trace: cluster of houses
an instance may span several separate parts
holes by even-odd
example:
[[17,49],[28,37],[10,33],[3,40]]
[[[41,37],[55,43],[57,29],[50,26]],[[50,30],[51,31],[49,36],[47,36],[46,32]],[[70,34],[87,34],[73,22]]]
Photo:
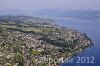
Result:
[[[65,56],[66,57],[68,56],[63,54],[68,50],[66,49],[72,50],[79,49],[77,50],[82,50],[81,48],[82,46],[86,46],[91,45],[91,41],[85,36],[83,35],[85,34],[82,34],[76,31],[70,30],[68,30],[68,34],[66,35],[65,35],[62,33],[57,32],[53,33],[52,32],[52,36],[48,35],[47,38],[49,38],[51,40],[55,41],[59,41],[60,43],[67,42],[71,42],[72,46],[73,46],[74,43],[75,45],[75,47],[73,48],[65,46],[66,47],[61,46],[57,46],[49,43],[49,42],[42,40],[39,39],[43,37],[43,36],[38,34],[26,33],[21,32],[17,31],[14,31],[8,32],[8,36],[7,37],[3,36],[0,36],[0,66],[5,66],[10,65],[17,66],[22,64],[22,66],[41,66],[43,64],[48,64],[48,66],[52,65],[53,66],[53,65],[57,66],[60,62],[60,61],[64,60]],[[50,62],[49,58],[53,59],[57,59],[57,57],[59,62],[54,63],[56,62],[52,61],[54,62]],[[72,55],[70,52],[69,50],[69,54]]]

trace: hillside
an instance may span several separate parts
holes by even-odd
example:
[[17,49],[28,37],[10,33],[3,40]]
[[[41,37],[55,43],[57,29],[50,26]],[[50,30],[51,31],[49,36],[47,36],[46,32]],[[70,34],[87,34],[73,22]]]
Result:
[[[0,50],[0,65],[3,66],[31,66],[29,65],[38,66],[47,66],[49,64],[58,66],[63,59],[64,61],[64,58],[72,57],[73,56],[87,48],[92,46],[93,45],[91,40],[85,33],[81,33],[76,30],[70,29],[64,27],[60,27],[57,25],[53,24],[53,22],[52,20],[40,18],[27,16],[0,16]],[[50,62],[50,59],[56,60],[54,59],[57,59],[61,61],[54,63],[56,62]]]

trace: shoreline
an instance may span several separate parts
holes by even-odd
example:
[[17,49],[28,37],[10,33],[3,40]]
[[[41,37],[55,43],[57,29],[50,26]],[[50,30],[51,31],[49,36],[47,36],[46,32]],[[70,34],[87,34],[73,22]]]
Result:
[[[47,20],[29,17],[18,17],[15,19],[17,17],[13,17],[12,15],[12,18],[10,17],[3,17],[0,19],[5,20],[8,18],[8,21],[2,22],[0,22],[0,27],[1,31],[0,35],[0,39],[2,39],[1,43],[0,44],[3,45],[1,44],[5,43],[5,46],[1,46],[0,47],[2,47],[1,50],[5,51],[5,53],[1,53],[2,57],[9,56],[10,53],[11,58],[7,59],[9,60],[10,59],[11,62],[7,62],[13,64],[12,62],[13,62],[11,59],[18,58],[15,56],[17,55],[22,58],[20,59],[19,58],[18,62],[15,60],[18,64],[19,66],[20,62],[19,61],[21,61],[21,63],[26,64],[36,65],[38,63],[39,63],[38,65],[43,65],[38,61],[40,60],[41,62],[40,58],[46,59],[50,58],[50,57],[54,59],[59,58],[61,61],[62,59],[63,58],[68,57],[73,55],[87,48],[92,45],[92,41],[85,33],[81,33],[76,30],[66,28],[57,26],[50,23],[48,23],[49,21]],[[10,21],[13,19],[15,21]],[[45,21],[47,21],[48,22],[46,24]],[[29,21],[30,21],[31,19],[31,22],[26,22]],[[52,64],[55,62],[50,63]],[[20,20],[19,20],[20,18],[22,19]],[[50,61],[46,62],[49,63],[49,62]],[[35,21],[37,22],[32,22]],[[4,48],[6,47],[7,49]],[[12,47],[14,48],[9,48]],[[23,59],[23,61],[21,60],[22,59]],[[18,19],[19,21],[18,23]],[[16,43],[17,41],[17,45]],[[4,61],[6,61],[5,59]],[[58,62],[57,64],[59,64]],[[25,22],[22,22],[23,21]],[[3,55],[4,54],[6,55]]]

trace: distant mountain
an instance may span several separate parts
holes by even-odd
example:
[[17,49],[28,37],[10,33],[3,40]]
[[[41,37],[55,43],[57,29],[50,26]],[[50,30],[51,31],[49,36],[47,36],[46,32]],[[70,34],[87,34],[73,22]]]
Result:
[[0,15],[27,15],[24,13],[27,13],[23,10],[19,9],[0,9]]
[[91,10],[93,9],[89,10],[74,10],[60,9],[38,9],[28,10],[14,9],[0,9],[0,15],[9,15],[22,16],[33,16],[46,17],[71,17],[85,19],[99,19],[100,17],[100,9]]

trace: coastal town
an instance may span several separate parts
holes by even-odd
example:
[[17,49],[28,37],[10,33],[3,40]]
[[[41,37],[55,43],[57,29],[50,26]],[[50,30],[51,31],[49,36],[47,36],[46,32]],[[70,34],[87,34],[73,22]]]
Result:
[[87,48],[91,47],[93,44],[91,40],[86,34],[87,33],[81,33],[76,30],[72,29],[69,29],[65,27],[61,27],[57,25],[53,24],[53,22],[52,20],[39,18],[24,16],[1,16],[0,19],[0,66],[59,66],[65,59],[66,58],[75,56],[78,53],[83,51]]

